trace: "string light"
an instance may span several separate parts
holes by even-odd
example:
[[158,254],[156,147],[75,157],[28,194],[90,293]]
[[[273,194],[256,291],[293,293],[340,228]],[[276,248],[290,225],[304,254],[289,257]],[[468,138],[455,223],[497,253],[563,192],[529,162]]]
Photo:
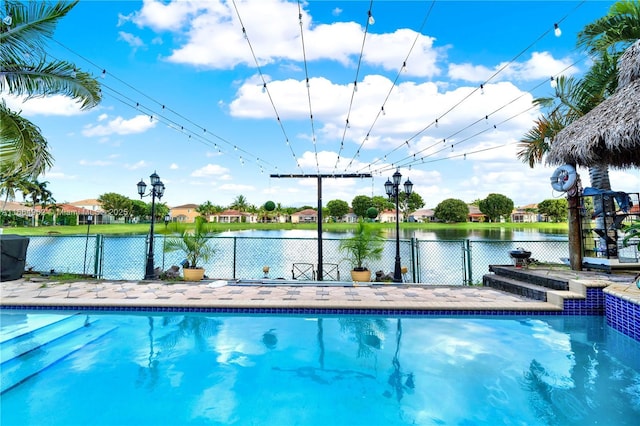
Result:
[[557,81],[553,76],[551,77],[550,78],[550,86],[555,89],[557,86]]
[[11,26],[12,24],[12,17],[10,14],[6,16],[2,19],[2,21],[6,26]]
[[368,23],[369,25],[373,25],[375,24],[375,20],[370,10],[368,12]]
[[562,34],[562,32],[557,23],[554,23],[554,33],[556,37],[560,37]]
[[481,83],[480,88],[481,94],[484,94],[484,85],[482,84]]

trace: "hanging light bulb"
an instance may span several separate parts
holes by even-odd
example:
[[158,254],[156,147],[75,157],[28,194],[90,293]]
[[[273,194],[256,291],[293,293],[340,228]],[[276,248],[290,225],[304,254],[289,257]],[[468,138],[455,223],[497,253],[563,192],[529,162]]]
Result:
[[71,74],[72,79],[73,78],[76,78],[77,76],[77,72],[75,68],[74,68]]
[[266,83],[263,83],[262,92],[263,93],[265,93],[267,89]]
[[382,115],[386,115],[386,112],[383,105],[381,108]]
[[103,69],[100,77],[104,79],[106,76],[106,69]]
[[484,94],[484,86],[482,83],[480,86],[481,94]]
[[372,15],[371,11],[369,9],[368,14],[368,23],[369,25],[373,25],[375,24],[375,20],[373,16]]
[[6,26],[11,26],[12,24],[12,16],[10,15],[8,15],[4,17],[2,21]]
[[554,33],[556,37],[560,37],[562,34],[562,32],[557,23],[554,23]]
[[552,76],[550,79],[550,83],[551,87],[555,89],[557,86],[557,80]]
[[435,119],[435,127],[438,128],[438,119]]
[[357,82],[358,81],[354,81],[354,92],[357,92],[358,91]]

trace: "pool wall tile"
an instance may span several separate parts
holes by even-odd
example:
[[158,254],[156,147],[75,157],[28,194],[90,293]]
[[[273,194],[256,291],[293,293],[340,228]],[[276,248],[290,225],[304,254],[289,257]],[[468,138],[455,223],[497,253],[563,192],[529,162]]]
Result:
[[622,333],[631,337],[636,340],[640,341],[640,305],[629,300],[626,300],[611,294],[606,294],[606,317],[608,325]]

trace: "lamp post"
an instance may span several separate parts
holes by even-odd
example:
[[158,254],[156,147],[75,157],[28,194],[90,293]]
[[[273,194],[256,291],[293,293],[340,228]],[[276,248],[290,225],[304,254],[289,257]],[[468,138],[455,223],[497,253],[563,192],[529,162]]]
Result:
[[[400,255],[399,214],[399,203],[400,183],[402,175],[400,173],[398,168],[392,177],[393,181],[388,179],[384,186],[386,193],[390,199],[395,199],[396,219],[396,251],[394,273],[393,278],[393,282],[402,282],[402,276]],[[404,184],[404,189],[407,197],[411,195],[413,184],[408,178]]]
[[141,199],[146,196],[152,196],[151,215],[151,221],[150,230],[148,251],[146,263],[145,275],[144,279],[149,280],[155,279],[154,264],[154,230],[155,208],[155,201],[156,197],[160,200],[164,193],[165,187],[155,171],[150,177],[151,188],[148,194],[145,194],[147,185],[142,179],[137,185],[137,189]]
[[94,217],[90,214],[86,216],[87,228],[86,241],[85,246],[84,261],[83,272],[83,276],[86,275],[86,263],[88,246],[88,242],[90,226]]
[[171,220],[171,216],[168,214],[164,215],[165,231],[163,241],[163,247],[162,268],[164,272],[165,264],[165,256],[166,240],[167,228],[168,224]]

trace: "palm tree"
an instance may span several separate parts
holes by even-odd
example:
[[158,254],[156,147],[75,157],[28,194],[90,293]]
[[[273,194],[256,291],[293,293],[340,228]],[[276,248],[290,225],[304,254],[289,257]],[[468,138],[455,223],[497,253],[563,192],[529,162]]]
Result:
[[[57,60],[50,60],[46,54],[46,40],[52,37],[57,23],[63,17],[76,5],[78,1],[60,1],[54,4],[46,2],[20,2],[9,0],[3,3],[3,14],[6,18],[0,24],[0,67],[4,76],[0,81],[0,91],[14,95],[29,98],[59,94],[68,96],[81,103],[81,110],[97,106],[102,99],[98,81],[88,73],[80,71],[73,63]],[[10,110],[4,101],[0,103],[0,120],[3,124],[0,133],[0,177],[5,178],[16,174],[26,177],[35,178],[52,166],[53,159],[48,150],[47,141],[38,127],[15,111]]]
[[4,211],[6,205],[9,200],[14,200],[16,195],[16,191],[20,191],[20,188],[23,187],[25,180],[23,177],[17,174],[12,174],[10,175],[4,176],[0,182],[0,196],[4,196],[2,208],[0,212]]
[[602,52],[607,52],[612,53],[624,51],[631,43],[640,38],[640,3],[636,0],[624,0],[614,3],[610,8],[608,14],[585,26],[583,30],[578,33],[577,45],[585,49],[592,54],[598,54]]
[[247,199],[242,195],[238,195],[234,200],[230,207],[232,209],[242,212],[246,211],[249,206]]

